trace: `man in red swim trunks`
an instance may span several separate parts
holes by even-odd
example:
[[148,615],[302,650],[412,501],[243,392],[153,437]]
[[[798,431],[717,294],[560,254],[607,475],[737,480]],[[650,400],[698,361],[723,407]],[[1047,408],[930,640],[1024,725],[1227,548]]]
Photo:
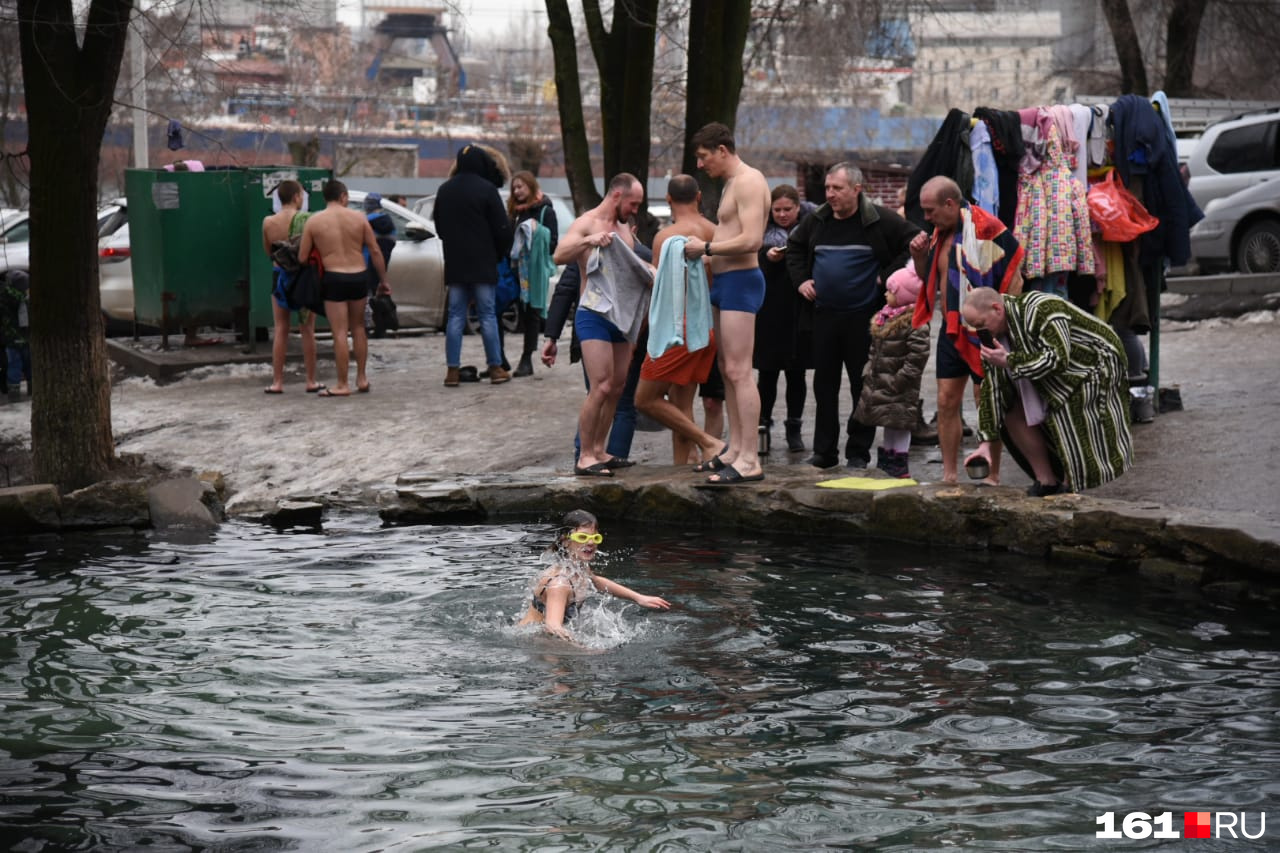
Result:
[[[671,430],[675,464],[685,464],[696,447],[706,461],[721,453],[725,445],[718,435],[713,436],[698,427],[693,418],[693,403],[699,384],[706,381],[716,356],[715,338],[713,334],[710,345],[691,353],[684,344],[671,347],[658,359],[647,356],[642,366],[635,399],[637,408]],[[663,245],[672,237],[680,237],[700,245],[712,239],[716,226],[700,213],[700,193],[696,180],[688,175],[677,175],[669,181],[666,198],[672,212],[673,222],[656,234],[652,249],[654,261],[661,261]],[[659,268],[659,277],[665,271]]]

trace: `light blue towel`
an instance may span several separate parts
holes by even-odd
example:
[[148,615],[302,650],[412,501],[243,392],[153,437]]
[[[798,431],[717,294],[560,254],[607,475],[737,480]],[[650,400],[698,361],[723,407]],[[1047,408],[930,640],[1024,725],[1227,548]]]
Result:
[[673,235],[664,242],[658,265],[649,311],[649,335],[647,347],[648,354],[656,360],[671,347],[686,344],[689,351],[694,352],[706,347],[710,342],[711,314],[708,285],[702,259],[688,260],[683,256],[687,238]]

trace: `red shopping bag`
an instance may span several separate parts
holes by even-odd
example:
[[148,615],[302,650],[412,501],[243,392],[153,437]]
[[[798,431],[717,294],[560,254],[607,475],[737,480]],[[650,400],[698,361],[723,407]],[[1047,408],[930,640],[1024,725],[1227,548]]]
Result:
[[1103,181],[1096,183],[1088,190],[1087,199],[1091,219],[1098,227],[1104,240],[1114,242],[1128,242],[1158,226],[1159,220],[1148,212],[1139,200],[1118,180],[1116,171],[1112,168]]

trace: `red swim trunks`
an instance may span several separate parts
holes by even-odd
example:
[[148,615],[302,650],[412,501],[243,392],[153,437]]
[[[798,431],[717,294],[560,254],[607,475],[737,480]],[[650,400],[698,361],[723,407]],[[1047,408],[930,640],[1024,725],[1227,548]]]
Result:
[[640,379],[645,380],[671,383],[677,385],[700,384],[707,380],[715,360],[716,352],[714,332],[712,332],[709,345],[691,354],[684,345],[672,347],[656,360],[647,355],[641,367]]

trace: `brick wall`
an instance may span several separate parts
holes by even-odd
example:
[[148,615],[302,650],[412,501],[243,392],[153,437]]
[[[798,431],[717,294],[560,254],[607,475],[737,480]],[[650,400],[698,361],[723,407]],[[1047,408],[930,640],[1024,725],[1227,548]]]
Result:
[[[867,163],[859,165],[864,177],[864,191],[876,202],[892,209],[897,209],[897,193],[900,187],[905,189],[910,175],[910,169],[902,166]],[[803,198],[819,203],[824,200],[823,182],[826,170],[832,164],[822,163],[796,163],[797,175],[796,184]]]

